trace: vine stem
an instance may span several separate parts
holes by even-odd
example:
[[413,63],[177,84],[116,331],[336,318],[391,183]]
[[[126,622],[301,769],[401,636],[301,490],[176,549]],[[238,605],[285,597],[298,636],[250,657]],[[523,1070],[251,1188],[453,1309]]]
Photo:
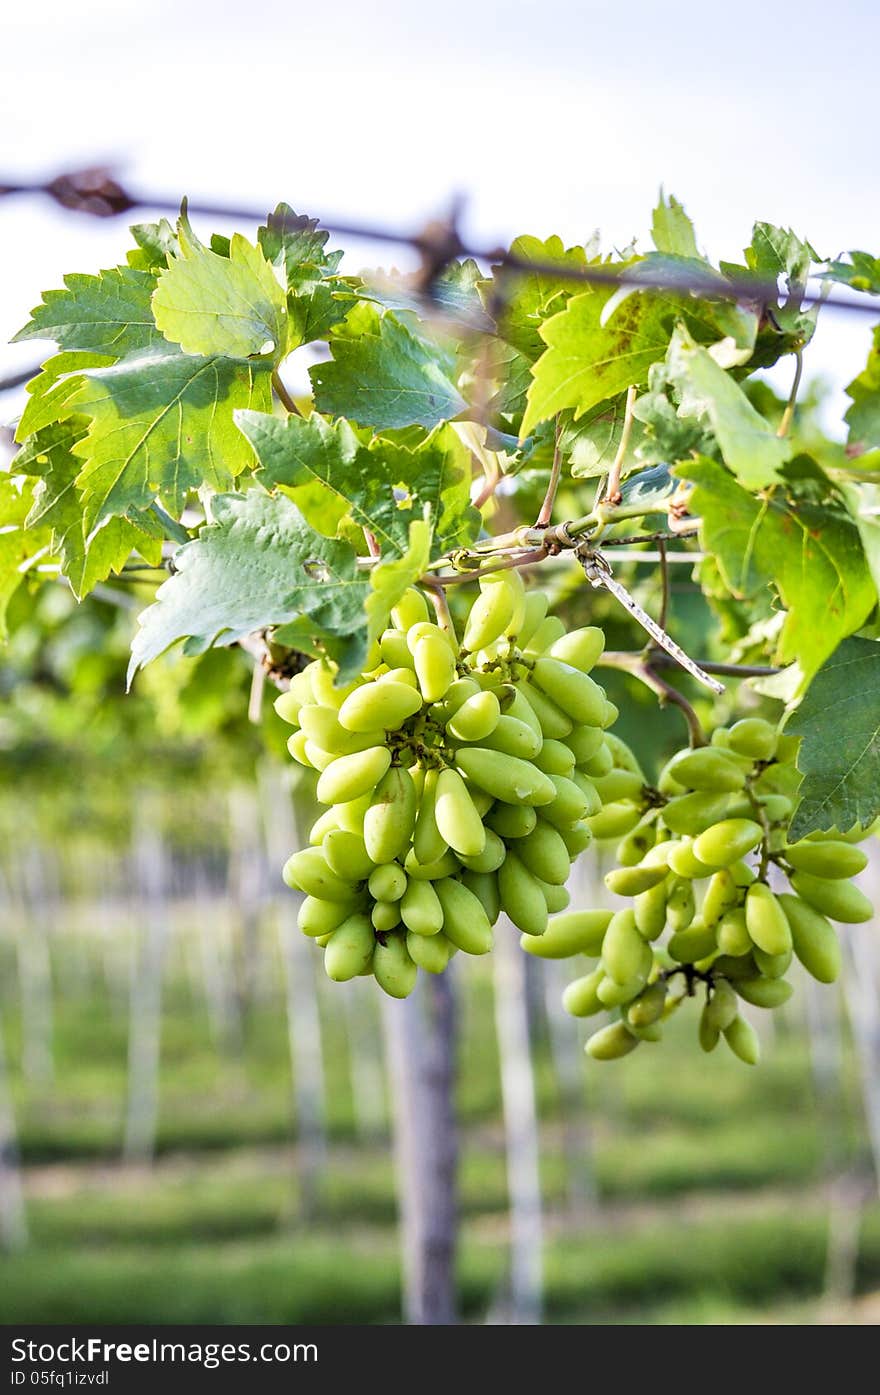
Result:
[[488,574],[504,570],[522,568],[537,564],[548,555],[543,548],[537,548],[481,568],[444,574],[429,574],[422,578],[422,584],[428,587],[445,587],[477,580]]
[[636,399],[636,387],[631,385],[627,391],[624,420],[621,436],[617,451],[609,472],[605,496],[605,501],[612,505],[617,504],[620,500],[620,482],[621,474],[632,431],[634,417],[633,412]]
[[597,661],[598,666],[613,668],[628,673],[653,691],[657,696],[661,706],[671,703],[680,709],[688,726],[690,747],[695,748],[707,745],[708,741],[693,707],[681,693],[658,674],[642,653],[631,653],[607,651]]
[[503,477],[503,473],[495,460],[490,468],[483,467],[485,478],[480,488],[471,501],[473,506],[478,509],[482,508],[494,494]]
[[277,369],[272,372],[272,386],[281,403],[290,414],[301,416],[303,415],[283,382]]
[[777,431],[777,437],[784,438],[788,434],[793,422],[794,413],[803,370],[803,354],[801,349],[795,351],[796,366],[793,381],[788,400]]
[[436,585],[434,578],[422,582],[428,591],[436,613],[438,626],[448,634],[454,635],[454,627],[447,599],[442,586]]
[[550,477],[542,504],[534,526],[541,529],[545,528],[549,525],[561,477],[561,415],[557,413],[555,425],[554,450]]

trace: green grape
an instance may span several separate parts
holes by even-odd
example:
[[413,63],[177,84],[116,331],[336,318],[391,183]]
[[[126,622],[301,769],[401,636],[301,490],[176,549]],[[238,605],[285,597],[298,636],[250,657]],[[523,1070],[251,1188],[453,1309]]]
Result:
[[621,800],[640,800],[645,785],[643,778],[633,772],[614,767],[607,775],[590,775],[603,804]]
[[628,802],[616,802],[606,806],[598,813],[587,817],[586,821],[594,837],[601,840],[619,838],[632,830],[639,821],[640,813],[638,807]]
[[400,903],[400,917],[409,930],[420,936],[435,936],[443,927],[443,909],[432,881],[409,878]]
[[[591,758],[579,763],[579,770],[592,779],[601,779],[609,776],[614,771],[614,760],[611,750],[604,742]],[[628,794],[619,796],[623,798],[631,798],[632,796]]]
[[544,898],[549,914],[553,915],[566,910],[570,904],[571,898],[570,894],[564,885],[548,883],[536,877]]
[[340,806],[332,806],[318,818],[309,831],[309,843],[313,846],[320,846],[326,834],[333,830],[338,830],[340,826],[336,810]]
[[[325,751],[315,743],[306,737],[303,749],[307,764],[321,773],[338,758],[336,753]],[[302,731],[299,735],[305,735]]]
[[306,896],[299,907],[298,916],[298,925],[303,934],[313,938],[328,934],[337,928],[358,909],[358,902],[354,900],[338,902],[325,900],[319,897]]
[[747,890],[745,904],[746,925],[751,939],[760,950],[772,957],[783,955],[791,949],[792,937],[788,922],[783,909],[768,886],[760,882],[756,882]]
[[516,854],[509,853],[497,874],[498,885],[502,909],[516,927],[528,935],[541,936],[546,929],[548,920],[547,904],[537,879]]
[[816,910],[832,919],[845,923],[860,923],[873,919],[873,907],[863,892],[853,884],[836,881],[826,881],[807,872],[798,872],[790,877],[791,886],[801,899]]
[[693,924],[687,928],[676,932],[670,937],[667,947],[669,953],[678,963],[694,964],[713,954],[718,947],[714,929],[697,924]]
[[784,1004],[792,995],[792,986],[782,978],[766,978],[737,979],[733,985],[737,994],[752,1005],[768,1009],[774,1009]]
[[410,957],[417,966],[433,974],[441,974],[448,965],[450,954],[450,943],[441,933],[428,937],[409,931],[406,936],[406,948]]
[[692,841],[683,841],[673,845],[669,850],[667,856],[668,867],[678,876],[691,880],[697,880],[712,876],[712,868],[703,863],[695,854]]
[[594,667],[605,648],[605,637],[603,631],[597,627],[590,626],[577,629],[561,636],[551,644],[548,651],[550,656],[583,673],[589,673]]
[[541,751],[542,741],[529,725],[512,716],[502,715],[493,728],[482,740],[479,744],[486,749],[494,750],[506,755],[516,756],[529,761]]
[[726,912],[736,906],[740,897],[740,890],[730,869],[725,868],[713,873],[705,892],[700,910],[701,919],[706,926],[716,926]]
[[580,853],[590,846],[593,840],[593,835],[589,825],[582,819],[570,827],[557,829],[562,839],[572,860],[577,857]]
[[391,615],[393,623],[399,630],[406,632],[414,626],[429,619],[429,610],[427,601],[421,592],[411,586],[406,590],[398,603],[392,608]]
[[485,847],[486,835],[482,820],[472,800],[467,786],[459,773],[451,768],[446,768],[440,772],[437,782],[434,813],[438,831],[447,844],[456,852],[464,856],[478,856]]
[[608,910],[572,911],[557,915],[550,921],[544,934],[539,937],[524,936],[520,943],[527,952],[541,958],[560,959],[582,953],[593,958],[602,952],[602,942],[613,913]]
[[634,867],[617,868],[607,873],[604,878],[605,884],[612,892],[620,896],[635,897],[666,881],[667,874],[666,867],[642,864]]
[[[604,971],[600,966],[588,975],[574,980],[567,985],[562,996],[562,1004],[565,1011],[575,1017],[589,1017],[603,1010],[603,1005],[597,994],[598,987],[604,978]],[[539,945],[541,941],[536,939],[535,944]]]
[[780,978],[787,972],[792,960],[793,952],[791,948],[778,955],[770,955],[756,946],[752,947],[752,957],[760,973],[769,978]]
[[319,705],[305,705],[300,712],[300,727],[310,742],[332,755],[349,754],[384,742],[384,733],[379,727],[360,733],[348,730],[341,724],[335,711]]
[[720,952],[726,956],[737,957],[751,953],[752,943],[747,927],[744,908],[733,908],[725,912],[717,924],[717,941]]
[[546,696],[579,725],[597,726],[602,724],[604,714],[605,694],[601,687],[588,675],[557,659],[548,657],[539,657],[535,661],[530,679]]
[[564,623],[556,616],[548,615],[537,627],[526,645],[523,646],[525,654],[529,656],[541,655],[551,647],[554,643],[565,635],[566,631]]
[[564,885],[568,878],[571,864],[566,846],[559,832],[539,817],[535,828],[530,834],[517,841],[516,854],[534,876],[552,885]]
[[492,808],[485,820],[487,827],[506,841],[520,839],[530,834],[537,824],[537,813],[533,806],[497,802]]
[[677,933],[690,927],[696,912],[695,899],[692,883],[688,880],[674,876],[667,884],[667,921],[673,932]]
[[395,901],[376,900],[372,906],[371,918],[374,929],[379,933],[385,933],[393,929],[401,923],[401,911],[399,903]]
[[470,698],[478,696],[485,691],[472,677],[459,677],[454,680],[441,701],[435,705],[435,710],[440,721],[448,724]]
[[562,742],[546,738],[542,743],[539,749],[533,756],[533,761],[537,768],[547,774],[556,774],[566,776],[570,776],[575,767],[575,762],[573,754],[569,746]]
[[386,679],[382,681],[367,684],[357,689],[346,698],[339,710],[339,723],[345,730],[356,733],[368,733],[377,729],[396,730],[402,723],[421,709],[422,701],[419,692],[406,683]]
[[770,723],[760,718],[746,718],[735,723],[729,730],[727,734],[730,749],[744,756],[763,761],[772,759],[777,747],[777,731]]
[[821,983],[832,983],[838,978],[842,964],[841,946],[835,931],[826,917],[796,896],[781,894],[778,899],[789,923],[794,953],[807,971]]
[[636,926],[634,914],[630,909],[613,913],[606,931],[602,946],[602,958],[607,974],[619,984],[626,984],[638,974],[643,961],[646,945]]
[[653,887],[635,896],[633,902],[633,908],[636,926],[640,934],[647,940],[654,940],[662,933],[666,925],[667,909],[667,883],[665,879]]
[[392,628],[384,631],[380,639],[380,654],[383,661],[388,664],[390,668],[412,667],[413,663],[412,655],[408,645],[406,633],[402,630]]
[[626,1024],[631,1028],[645,1028],[652,1025],[662,1017],[666,1002],[667,992],[665,980],[659,979],[645,989],[630,1003],[625,1015]]
[[722,978],[713,983],[711,996],[706,1002],[705,1013],[707,1020],[719,1033],[724,1031],[738,1014],[737,997],[732,985],[726,980]]
[[456,763],[460,771],[471,781],[495,798],[510,804],[523,803],[536,806],[548,804],[557,797],[557,789],[550,776],[544,774],[528,761],[481,747],[460,748],[456,755]]
[[571,750],[577,764],[588,761],[605,745],[605,735],[600,727],[578,727],[573,729],[565,739],[565,743]]
[[302,730],[298,730],[288,738],[287,745],[287,749],[292,758],[302,765],[307,767],[311,767],[311,762],[306,753],[305,748],[308,743],[308,738]]
[[541,816],[558,827],[571,827],[587,815],[590,807],[588,797],[576,782],[564,776],[550,775],[543,778],[549,781],[554,791],[554,796],[541,810]]
[[331,806],[331,811],[335,813],[338,826],[346,831],[363,834],[364,817],[372,799],[372,793],[368,792],[357,799]]
[[785,847],[784,854],[787,861],[796,871],[804,872],[822,879],[833,880],[850,878],[858,874],[866,867],[868,859],[863,851],[856,846],[840,841],[815,842],[803,841]]
[[760,1056],[760,1047],[757,1036],[751,1025],[742,1016],[736,1016],[724,1031],[723,1035],[732,1052],[745,1063],[752,1065],[757,1064]]
[[573,730],[574,724],[571,718],[544,693],[532,683],[522,683],[518,685],[519,693],[532,709],[540,725],[542,736],[550,739],[565,740]]
[[714,1050],[720,1040],[721,1032],[710,1020],[708,1012],[708,1004],[705,1004],[701,1012],[698,1025],[698,1042],[701,1049],[708,1054]]
[[477,955],[489,952],[492,946],[492,930],[487,916],[479,899],[463,884],[448,877],[436,882],[436,890],[444,913],[443,932],[452,944],[466,953]]
[[519,644],[523,649],[527,646],[540,625],[546,617],[548,606],[548,597],[543,593],[536,590],[526,592],[524,600],[523,618],[519,633]]
[[324,966],[328,977],[335,981],[347,981],[361,974],[372,961],[376,944],[373,926],[367,916],[359,913],[349,917],[331,935],[324,952]]
[[437,827],[435,809],[436,793],[439,771],[432,768],[425,770],[423,786],[413,833],[413,849],[416,859],[424,865],[442,858],[448,850],[448,845]]
[[580,769],[576,768],[572,773],[570,780],[580,791],[587,804],[582,818],[588,818],[600,812],[602,808],[602,800],[592,780]]
[[488,873],[482,873],[466,870],[462,876],[462,884],[477,897],[485,912],[490,924],[495,924],[501,912],[500,894],[498,888],[497,877],[494,872]]
[[543,729],[534,709],[517,685],[506,685],[500,699],[504,714],[515,718],[529,727],[538,739],[538,750],[545,739]]
[[371,895],[377,900],[392,902],[399,901],[407,889],[408,881],[405,871],[399,864],[393,862],[375,867],[368,879],[368,889]]
[[731,803],[730,796],[725,794],[717,795],[700,791],[675,796],[665,805],[662,811],[663,822],[670,831],[679,835],[695,837],[727,816]]
[[487,690],[478,692],[468,697],[452,716],[448,724],[448,729],[453,737],[460,741],[471,742],[479,741],[494,732],[498,725],[501,717],[501,710],[498,698],[494,692]]
[[360,685],[360,680],[336,686],[338,671],[336,666],[322,661],[317,661],[307,669],[311,676],[311,684],[315,703],[338,711],[347,696]]
[[367,851],[375,865],[390,862],[401,856],[411,840],[416,818],[418,799],[415,784],[408,770],[398,766],[392,766],[377,784],[373,798],[364,817],[364,840]]
[[325,859],[331,871],[344,881],[358,882],[368,877],[375,864],[367,852],[363,838],[357,834],[338,829],[331,829],[324,838],[321,847]]
[[493,573],[481,580],[481,591],[470,610],[463,638],[463,649],[472,653],[486,648],[505,633],[522,601],[522,582],[514,571]]
[[407,936],[401,932],[391,932],[376,942],[372,960],[373,972],[377,982],[386,994],[395,998],[402,999],[408,996],[414,989],[419,968],[407,951]]
[[717,794],[741,790],[745,783],[745,771],[722,751],[707,746],[685,752],[674,757],[667,767],[669,771],[678,782],[688,788]]
[[282,872],[283,879],[287,885],[310,896],[329,901],[342,902],[352,901],[356,894],[356,886],[348,881],[344,881],[331,871],[321,850],[317,848],[307,848],[293,854],[286,862]]
[[656,810],[650,810],[639,822],[619,843],[615,853],[617,862],[624,866],[636,866],[654,846],[656,837]]
[[449,643],[438,628],[437,634],[431,633],[425,634],[417,640],[413,653],[415,670],[422,696],[426,702],[434,702],[444,697],[456,675],[456,659]]
[[484,826],[484,834],[485,842],[482,852],[474,857],[467,857],[459,852],[459,860],[466,869],[480,873],[488,873],[496,871],[502,864],[507,854],[506,843],[490,830]]
[[316,792],[318,800],[325,805],[351,801],[375,788],[390,767],[392,753],[385,747],[376,746],[361,752],[339,756],[322,773],[319,779]]
[[597,997],[604,1007],[611,1009],[628,1005],[640,994],[647,981],[647,973],[641,972],[622,985],[609,976],[605,976],[597,988]]
[[740,860],[745,854],[758,845],[762,838],[762,826],[747,818],[726,818],[707,829],[696,837],[694,844],[694,852],[699,859],[710,867],[724,867]]
[[432,881],[452,875],[460,870],[460,865],[452,852],[448,850],[441,858],[433,862],[425,864],[419,863],[415,857],[412,848],[407,852],[404,862],[405,870],[411,878]]
[[601,1029],[590,1037],[585,1046],[585,1051],[594,1059],[601,1061],[617,1059],[628,1054],[639,1045],[639,1038],[629,1031],[623,1022],[615,1022]]

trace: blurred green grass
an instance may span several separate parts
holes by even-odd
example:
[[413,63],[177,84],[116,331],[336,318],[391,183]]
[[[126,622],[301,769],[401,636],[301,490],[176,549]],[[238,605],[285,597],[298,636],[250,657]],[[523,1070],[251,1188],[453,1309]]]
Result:
[[[326,993],[321,994],[330,1148],[320,1175],[317,1212],[306,1225],[300,1215],[287,1027],[280,992],[259,997],[246,1008],[238,1049],[219,1055],[204,1004],[172,960],[163,997],[160,1103],[155,1170],[119,1164],[124,1127],[127,1037],[125,1016],[97,975],[66,979],[56,967],[53,1081],[36,1087],[21,1075],[21,1028],[16,997],[7,991],[3,1011],[29,1201],[30,1248],[0,1262],[0,1322],[399,1322],[399,1282],[391,1144],[385,1135],[363,1141],[357,1134],[345,1023]],[[787,1012],[759,1070],[748,1070],[726,1053],[705,1057],[694,1048],[695,1014],[684,1011],[672,1022],[661,1052],[646,1048],[616,1067],[602,1068],[581,1059],[583,1103],[563,1102],[539,1013],[535,1059],[542,1132],[542,1179],[547,1210],[546,1295],[548,1321],[561,1322],[687,1322],[802,1321],[821,1293],[826,1260],[827,1204],[822,1167],[830,1149],[837,1167],[862,1165],[867,1155],[855,1074],[847,1051],[832,1120],[816,1105],[804,1028],[795,1011]],[[462,977],[459,1107],[462,1124],[460,1296],[465,1317],[482,1321],[504,1281],[506,1266],[506,1189],[490,976],[476,963]],[[856,1279],[859,1289],[880,1285],[880,1207],[864,1215]],[[571,1175],[595,1189],[595,1200],[577,1214],[568,1209]],[[572,1125],[589,1125],[572,1155],[565,1136]]]

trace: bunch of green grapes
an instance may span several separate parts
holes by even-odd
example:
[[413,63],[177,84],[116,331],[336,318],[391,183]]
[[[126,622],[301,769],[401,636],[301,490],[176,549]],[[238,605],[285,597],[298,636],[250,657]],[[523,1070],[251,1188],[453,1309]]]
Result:
[[517,572],[504,569],[483,577],[459,642],[450,624],[435,624],[420,590],[407,591],[357,681],[339,686],[327,661],[312,662],[275,703],[280,715],[297,728],[287,744],[294,759],[319,771],[317,799],[327,807],[310,832],[310,847],[293,854],[282,872],[286,883],[306,895],[299,913],[300,929],[323,947],[326,972],[335,981],[372,973],[386,993],[403,998],[413,989],[419,968],[440,974],[455,951],[481,955],[492,948],[492,927],[502,910],[529,937],[543,934],[550,914],[568,906],[567,880],[572,860],[593,840],[589,822],[602,808],[601,784],[620,766],[627,767],[629,793],[645,784],[628,750],[606,731],[618,713],[590,672],[603,650],[604,636],[593,626],[567,633],[539,591],[526,591]]
[[[583,1018],[611,1008],[618,1017],[591,1037],[585,1050],[599,1061],[617,1058],[662,1035],[662,1023],[688,996],[704,995],[698,1033],[701,1048],[711,1052],[722,1037],[738,1058],[753,1065],[760,1054],[755,1030],[739,1011],[740,1000],[761,1008],[781,1007],[793,991],[784,976],[795,956],[820,983],[832,983],[839,973],[842,952],[831,920],[854,923],[872,918],[872,903],[850,879],[864,868],[868,859],[855,844],[871,832],[857,827],[845,834],[815,834],[791,843],[788,832],[800,775],[794,764],[797,743],[760,718],[747,718],[714,733],[711,745],[677,753],[662,771],[657,790],[643,790],[603,809],[590,823],[598,837],[624,834],[617,848],[618,866],[604,877],[609,890],[632,901],[628,909],[574,912],[556,918],[540,941],[522,940],[525,949],[544,958],[582,954],[599,959],[594,971],[568,985],[563,1002],[570,1013]],[[777,891],[784,875],[791,891]]]

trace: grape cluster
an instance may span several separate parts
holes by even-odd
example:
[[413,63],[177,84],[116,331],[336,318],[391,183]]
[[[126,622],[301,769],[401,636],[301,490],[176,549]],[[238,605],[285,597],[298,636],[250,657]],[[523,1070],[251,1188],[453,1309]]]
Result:
[[589,626],[567,634],[540,591],[526,591],[517,572],[504,569],[483,577],[459,643],[452,628],[431,621],[423,593],[411,588],[401,599],[359,679],[337,687],[334,667],[320,659],[310,664],[275,703],[278,714],[297,728],[287,744],[293,758],[319,772],[316,798],[327,807],[310,832],[310,846],[293,854],[282,871],[287,884],[305,894],[299,915],[300,929],[323,947],[326,972],[335,981],[372,973],[386,993],[403,998],[413,989],[419,968],[440,974],[456,950],[482,955],[492,947],[492,927],[503,910],[528,938],[543,935],[550,915],[568,906],[567,880],[572,860],[593,840],[589,821],[602,810],[602,787],[618,775],[617,798],[640,791],[645,783],[626,747],[606,732],[618,713],[589,673],[603,650],[602,631]]
[[[760,1054],[756,1033],[739,1011],[739,1000],[764,1008],[778,1008],[792,993],[784,976],[795,956],[820,983],[832,983],[840,971],[840,945],[830,920],[857,923],[872,918],[872,906],[850,879],[864,868],[868,859],[855,844],[869,832],[858,827],[844,835],[814,834],[790,843],[788,833],[799,777],[794,762],[797,743],[757,717],[714,732],[711,745],[679,752],[664,768],[657,787],[605,807],[592,821],[593,832],[603,838],[624,834],[617,848],[618,866],[604,877],[610,891],[631,901],[628,909],[574,912],[556,918],[539,941],[523,939],[523,948],[544,958],[582,954],[599,959],[595,970],[567,986],[564,1007],[578,1018],[614,1008],[618,1018],[590,1037],[585,1050],[599,1061],[625,1056],[642,1042],[659,1040],[664,1022],[688,996],[705,995],[698,1031],[700,1047],[711,1052],[722,1036],[738,1058],[753,1065]],[[785,875],[791,891],[771,890]]]

